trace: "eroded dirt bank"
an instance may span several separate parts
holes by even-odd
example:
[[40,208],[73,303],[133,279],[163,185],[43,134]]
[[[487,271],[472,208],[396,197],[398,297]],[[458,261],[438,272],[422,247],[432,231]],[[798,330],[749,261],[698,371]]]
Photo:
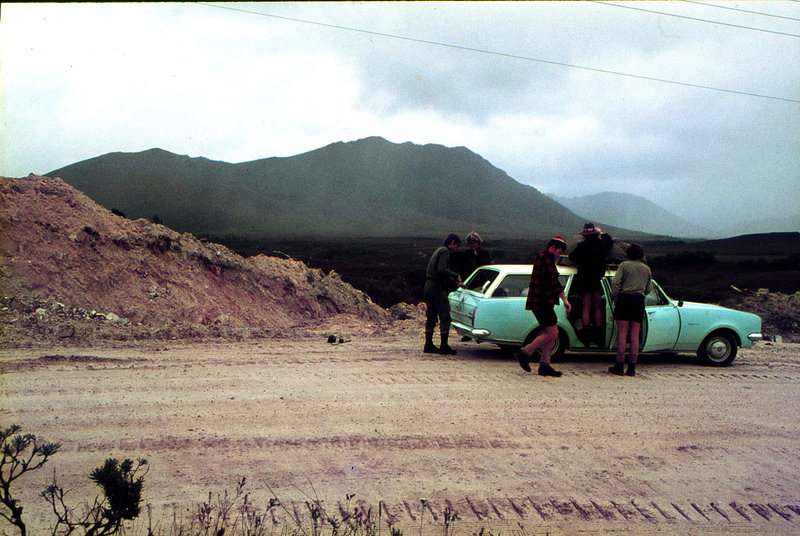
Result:
[[[29,523],[42,527],[48,518],[38,494],[54,476],[78,498],[92,489],[85,476],[107,457],[147,457],[146,498],[156,519],[191,516],[198,503],[234,487],[243,475],[257,510],[264,512],[274,491],[288,510],[307,520],[306,501],[317,498],[333,516],[356,505],[380,513],[383,530],[393,523],[407,534],[443,534],[447,513],[456,515],[449,528],[453,534],[477,534],[482,528],[495,534],[800,534],[800,427],[796,410],[800,405],[800,345],[764,343],[742,352],[731,368],[702,368],[689,357],[644,357],[638,378],[619,378],[604,373],[612,356],[569,355],[557,366],[566,373],[562,379],[546,379],[524,373],[513,360],[486,344],[458,343],[459,354],[452,357],[421,355],[418,334],[354,337],[344,344],[328,344],[323,336],[245,343],[186,345],[161,342],[132,348],[37,348],[2,351],[2,425],[15,423],[47,440],[63,442],[63,450],[46,467],[22,482]],[[275,507],[269,516],[290,524],[287,511]]]

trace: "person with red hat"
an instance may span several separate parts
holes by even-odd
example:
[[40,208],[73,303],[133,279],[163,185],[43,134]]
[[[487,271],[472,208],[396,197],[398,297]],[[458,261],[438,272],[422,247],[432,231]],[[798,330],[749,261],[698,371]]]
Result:
[[529,363],[534,353],[538,351],[540,355],[538,373],[542,376],[560,377],[563,373],[554,369],[550,364],[552,347],[558,336],[557,317],[554,309],[561,299],[564,303],[568,315],[571,310],[571,306],[564,292],[564,287],[559,280],[557,268],[557,260],[565,251],[568,245],[560,235],[551,239],[544,250],[537,254],[534,260],[526,306],[526,310],[531,310],[543,331],[529,344],[521,348],[516,354],[520,366],[527,372],[532,372]]

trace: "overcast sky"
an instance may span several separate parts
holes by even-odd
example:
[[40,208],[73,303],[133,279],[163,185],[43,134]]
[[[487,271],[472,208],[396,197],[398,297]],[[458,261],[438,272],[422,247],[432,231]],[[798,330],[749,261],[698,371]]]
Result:
[[517,180],[544,192],[568,197],[611,190],[644,196],[687,220],[716,227],[741,220],[800,214],[800,2],[666,2],[327,2],[216,4],[3,4],[0,25],[2,95],[1,175],[18,177],[48,171],[114,151],[133,152],[158,147],[176,153],[235,163],[275,156],[293,156],[336,142],[379,136],[392,141],[468,147]]

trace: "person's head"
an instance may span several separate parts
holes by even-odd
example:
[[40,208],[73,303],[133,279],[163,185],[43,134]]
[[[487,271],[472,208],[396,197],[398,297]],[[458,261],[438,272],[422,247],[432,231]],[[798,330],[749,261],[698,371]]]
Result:
[[448,234],[444,240],[444,246],[451,250],[457,249],[461,244],[460,237],[456,234],[452,233]]
[[549,240],[545,248],[558,256],[562,254],[566,251],[567,247],[566,243],[561,235],[557,235]]
[[626,255],[629,260],[641,260],[645,257],[643,247],[635,243],[631,243],[628,247],[626,251]]
[[470,248],[477,249],[481,245],[482,241],[481,237],[475,232],[470,232],[466,238],[466,242],[467,246],[472,247]]
[[598,236],[601,234],[601,230],[592,223],[590,222],[584,223],[583,230],[580,234],[585,237],[592,236]]

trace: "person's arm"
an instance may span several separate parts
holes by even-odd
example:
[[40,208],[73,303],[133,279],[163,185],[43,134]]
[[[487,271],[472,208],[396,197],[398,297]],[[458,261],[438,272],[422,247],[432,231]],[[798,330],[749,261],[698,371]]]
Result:
[[457,286],[463,286],[460,275],[452,270],[450,268],[450,251],[445,249],[439,255],[437,259],[437,272],[443,281],[448,281],[447,280],[455,282]]
[[648,268],[648,275],[647,282],[645,288],[645,295],[647,295],[651,293],[653,288],[652,281],[652,273]]
[[564,292],[565,291],[562,291],[559,296],[562,301],[563,301],[565,308],[567,314],[570,314],[571,310],[571,305],[566,296]]
[[569,314],[571,310],[571,306],[565,294],[565,288],[561,285],[556,265],[551,259],[547,259],[547,267],[550,274],[552,288],[558,293],[558,298],[564,303],[567,314]]
[[611,294],[612,302],[616,302],[617,298],[619,295],[621,289],[623,276],[623,270],[621,266],[616,272],[612,280],[612,289]]

